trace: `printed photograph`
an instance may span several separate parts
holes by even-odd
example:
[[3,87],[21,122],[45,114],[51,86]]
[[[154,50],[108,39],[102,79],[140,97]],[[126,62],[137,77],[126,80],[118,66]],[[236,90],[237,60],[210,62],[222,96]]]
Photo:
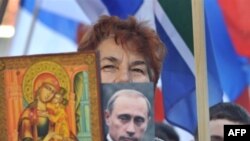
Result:
[[117,83],[115,84],[102,84],[102,92],[101,90],[102,104],[103,118],[104,140],[109,141],[133,140],[134,141],[152,141],[154,138],[154,129],[155,131],[154,124],[154,103],[153,105],[154,94],[153,83]]

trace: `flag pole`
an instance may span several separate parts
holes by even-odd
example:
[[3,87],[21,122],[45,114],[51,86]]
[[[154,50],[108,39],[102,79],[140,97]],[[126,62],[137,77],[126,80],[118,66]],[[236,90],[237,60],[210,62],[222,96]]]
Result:
[[196,77],[196,96],[197,106],[198,126],[198,137],[199,141],[210,141],[209,128],[208,124],[209,122],[209,112],[208,99],[207,70],[206,54],[205,39],[204,12],[204,4],[203,0],[192,0],[192,12],[193,30],[194,50],[195,65]]
[[0,0],[0,26],[1,24],[3,19],[5,14],[4,14],[7,8],[8,2],[8,0]]
[[28,34],[28,36],[25,43],[25,46],[23,54],[26,55],[27,55],[30,48],[30,45],[34,31],[37,18],[39,11],[40,6],[42,2],[42,0],[36,0],[35,5],[33,12],[33,14],[30,28]]

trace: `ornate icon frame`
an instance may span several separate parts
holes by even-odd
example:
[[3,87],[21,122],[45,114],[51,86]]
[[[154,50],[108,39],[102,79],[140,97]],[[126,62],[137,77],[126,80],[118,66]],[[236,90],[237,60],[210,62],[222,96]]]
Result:
[[8,57],[0,58],[0,110],[1,108],[0,117],[0,140],[11,141],[16,141],[20,136],[20,127],[19,127],[22,116],[29,107],[38,99],[37,92],[39,88],[45,83],[51,83],[57,90],[60,86],[67,90],[64,97],[67,101],[65,108],[67,120],[68,121],[70,133],[74,135],[78,140],[95,141],[103,141],[102,128],[102,116],[100,110],[100,103],[99,76],[96,52],[83,52],[81,53],[69,53],[59,54],[39,55],[16,57]]

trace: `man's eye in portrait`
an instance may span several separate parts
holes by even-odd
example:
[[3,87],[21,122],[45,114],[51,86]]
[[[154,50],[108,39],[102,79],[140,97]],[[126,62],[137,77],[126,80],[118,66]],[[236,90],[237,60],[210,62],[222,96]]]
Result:
[[131,120],[131,116],[126,114],[122,114],[124,115],[119,115],[118,118],[119,119],[124,123],[125,123]]
[[139,126],[145,122],[145,119],[142,117],[138,117],[140,116],[136,117],[135,117],[134,121],[137,126]]

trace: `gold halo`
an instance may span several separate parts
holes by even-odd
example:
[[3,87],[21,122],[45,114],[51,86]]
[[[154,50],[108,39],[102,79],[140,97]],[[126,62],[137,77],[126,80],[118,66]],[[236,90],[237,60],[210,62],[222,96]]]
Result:
[[68,75],[64,68],[62,66],[55,62],[49,61],[41,61],[34,64],[30,67],[28,69],[24,76],[23,83],[22,88],[23,86],[23,91],[24,99],[29,103],[31,103],[34,99],[35,92],[37,87],[40,87],[34,85],[35,83],[35,81],[37,85],[42,83],[38,82],[37,81],[43,81],[41,80],[37,80],[38,77],[44,74],[49,74],[55,78],[59,84],[60,85],[55,87],[64,87],[67,91],[65,98],[67,98],[68,99],[70,87],[70,80]]

